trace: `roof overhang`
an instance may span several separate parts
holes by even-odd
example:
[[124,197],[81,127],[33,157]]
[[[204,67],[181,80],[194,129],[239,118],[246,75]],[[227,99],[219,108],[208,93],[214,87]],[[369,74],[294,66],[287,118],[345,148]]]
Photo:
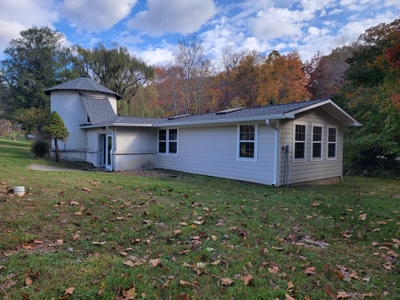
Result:
[[295,118],[296,114],[313,109],[319,107],[321,108],[331,115],[339,121],[345,126],[362,126],[362,124],[356,120],[353,116],[348,113],[342,108],[330,99],[325,100],[325,101],[317,103],[313,105],[289,112],[284,114],[285,118]]

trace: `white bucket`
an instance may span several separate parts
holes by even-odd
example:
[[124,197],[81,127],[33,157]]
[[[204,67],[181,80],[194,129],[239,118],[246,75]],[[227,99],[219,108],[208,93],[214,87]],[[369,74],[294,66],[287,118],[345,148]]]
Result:
[[18,186],[14,187],[14,195],[19,196],[23,196],[25,193],[25,187],[23,186]]

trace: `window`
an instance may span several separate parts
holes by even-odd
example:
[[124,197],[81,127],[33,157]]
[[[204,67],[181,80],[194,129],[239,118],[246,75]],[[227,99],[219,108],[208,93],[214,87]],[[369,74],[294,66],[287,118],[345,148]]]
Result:
[[258,124],[252,125],[238,125],[238,153],[237,158],[238,160],[257,161],[257,144]]
[[337,127],[328,125],[327,132],[327,159],[336,159],[337,157]]
[[312,147],[311,160],[321,160],[322,158],[322,150],[323,130],[322,125],[314,125],[313,123],[312,132]]
[[299,123],[295,123],[294,126],[294,160],[302,161],[305,160],[306,156],[306,127],[305,123],[303,124]]
[[163,154],[175,154],[175,156],[178,152],[178,129],[160,129],[158,132],[158,153]]

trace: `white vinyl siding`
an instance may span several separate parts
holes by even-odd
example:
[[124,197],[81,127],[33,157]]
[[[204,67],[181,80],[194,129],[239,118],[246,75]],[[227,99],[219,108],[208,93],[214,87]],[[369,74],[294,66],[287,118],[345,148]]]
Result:
[[[295,120],[282,120],[280,130],[280,148],[289,145],[289,157],[294,157],[294,124],[304,123],[307,124],[306,141],[306,151],[307,155],[304,163],[298,163],[291,160],[289,163],[290,173],[289,184],[293,184],[310,181],[338,177],[342,176],[342,136],[343,132],[341,123],[322,108],[317,108],[312,110],[298,114]],[[312,159],[312,130],[313,124],[322,124],[323,129],[322,144],[322,159],[316,160]],[[337,128],[336,137],[336,159],[332,160],[327,158],[327,130],[328,124]],[[282,186],[284,178],[284,152],[281,152],[279,166],[279,179],[278,184]]]
[[256,146],[258,158],[257,163],[237,159],[237,145],[238,141],[237,132],[237,125],[206,126],[202,127],[179,127],[179,156],[158,155],[158,168],[172,169],[192,173],[220,177],[272,185],[274,182],[274,178],[275,133],[273,129],[265,124],[258,124],[258,139]]

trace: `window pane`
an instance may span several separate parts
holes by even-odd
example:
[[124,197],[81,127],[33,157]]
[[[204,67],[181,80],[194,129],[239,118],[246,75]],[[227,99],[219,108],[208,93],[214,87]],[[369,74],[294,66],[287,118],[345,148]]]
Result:
[[177,142],[169,142],[169,153],[177,153]]
[[322,127],[313,127],[313,141],[322,141]]
[[166,130],[159,130],[159,140],[166,140]]
[[169,140],[177,140],[177,129],[170,129],[169,132]]
[[328,141],[331,142],[336,142],[336,128],[329,128],[328,135]]
[[295,143],[295,159],[304,159],[305,157],[305,143],[304,143],[299,142]]
[[240,125],[240,133],[239,137],[241,141],[254,141],[255,139],[255,125]]
[[332,143],[328,144],[328,157],[336,157],[336,145],[335,143]]
[[166,142],[164,142],[160,141],[159,144],[159,153],[166,153]]
[[321,148],[322,144],[320,143],[314,143],[313,146],[313,158],[319,158],[323,157],[321,155],[322,153]]
[[295,140],[298,141],[305,141],[305,136],[306,126],[304,125],[296,125],[295,128]]
[[240,157],[245,158],[254,158],[254,143],[252,142],[240,142]]

